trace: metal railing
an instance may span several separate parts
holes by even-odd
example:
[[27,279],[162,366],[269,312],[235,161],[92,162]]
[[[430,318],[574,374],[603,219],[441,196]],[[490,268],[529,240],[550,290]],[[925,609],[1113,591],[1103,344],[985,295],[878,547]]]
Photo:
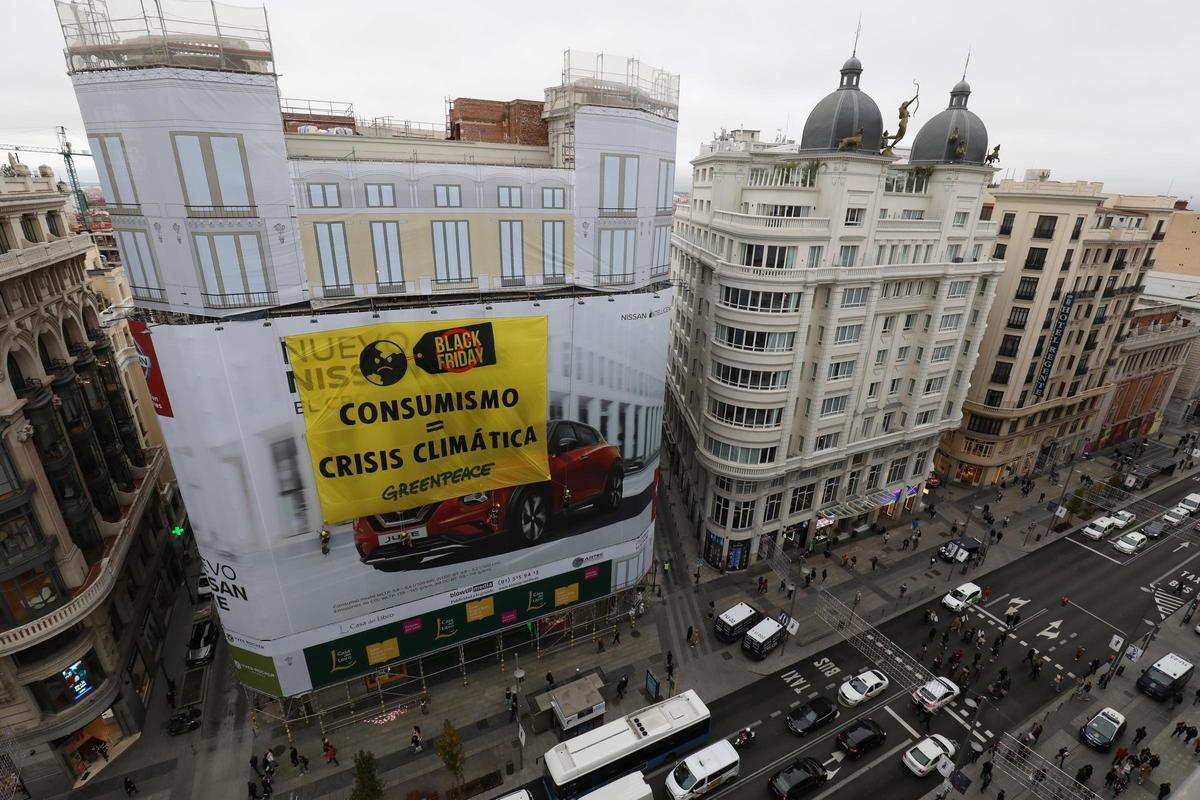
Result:
[[263,306],[278,304],[277,291],[261,291],[259,292],[227,293],[220,294],[216,293],[201,293],[201,297],[204,304],[207,308],[222,309]]
[[188,218],[253,218],[258,216],[257,205],[186,205],[186,210]]
[[596,285],[601,286],[614,286],[627,285],[633,283],[634,277],[634,272],[621,273],[596,274]]
[[665,207],[660,207],[656,208],[656,216],[671,216],[674,212],[674,206],[669,206]]
[[299,115],[341,117],[354,117],[354,107],[352,103],[339,101],[317,100],[290,98],[280,98],[280,111],[285,114],[289,113]]
[[607,207],[602,207],[598,209],[598,217],[603,218],[632,218],[637,216],[637,208]]
[[384,294],[396,294],[405,292],[407,289],[407,284],[403,281],[397,282],[378,282],[376,285],[377,289],[377,293]]
[[339,284],[337,285],[326,285],[321,287],[322,296],[328,298],[342,298],[355,296],[355,288],[353,284]]

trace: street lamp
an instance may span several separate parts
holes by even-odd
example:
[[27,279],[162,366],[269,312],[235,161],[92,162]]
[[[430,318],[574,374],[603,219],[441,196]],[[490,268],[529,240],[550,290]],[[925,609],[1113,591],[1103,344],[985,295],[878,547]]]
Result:
[[[513,676],[516,681],[515,700],[517,707],[516,721],[519,746],[519,757],[520,769],[523,770],[524,766],[524,745],[525,737],[524,732],[521,726],[521,714],[520,695],[522,683],[526,673],[516,665],[513,671]],[[514,664],[519,664],[519,652],[514,652]]]
[[[798,581],[790,584],[790,602],[788,616],[788,625],[790,625],[794,619],[795,597],[798,586]],[[805,557],[803,552],[797,552],[796,557],[789,564],[788,575],[790,576],[792,564],[800,563],[802,571],[805,561]],[[790,632],[784,638],[780,648],[780,654],[782,657],[787,643],[791,636]]]
[[[1064,500],[1074,474],[1077,468],[1079,460],[1086,461],[1091,459],[1087,453],[1083,453],[1078,459],[1073,459],[1071,463],[1071,467],[1067,477],[1063,484],[1059,499],[1056,505],[1056,509],[1065,507]],[[1057,511],[1048,518],[1046,529],[1044,534],[1038,534],[1035,541],[1041,541],[1043,535],[1049,537],[1054,521],[1058,518]],[[1027,530],[1025,540],[1022,545],[1026,547],[1029,543],[1029,537],[1033,532],[1033,528]]]

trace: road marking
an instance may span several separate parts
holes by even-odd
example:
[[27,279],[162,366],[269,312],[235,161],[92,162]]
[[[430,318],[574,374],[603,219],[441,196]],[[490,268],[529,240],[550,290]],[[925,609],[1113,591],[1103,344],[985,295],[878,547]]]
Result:
[[1172,551],[1173,553],[1190,546],[1190,542],[1186,541],[1183,541]]
[[1200,557],[1200,551],[1199,551],[1183,561],[1176,564],[1170,568],[1165,572],[1150,582],[1149,584],[1152,588],[1161,580],[1169,576],[1176,574],[1179,570],[1190,562]]
[[842,786],[856,779],[866,772],[912,744],[913,739],[909,738],[899,744],[844,778],[837,784],[814,796],[812,800],[821,800],[840,790]]
[[919,737],[918,732],[905,721],[886,704],[883,708],[888,713],[914,737]]
[[1008,624],[983,608],[977,606],[973,609],[978,613],[1002,625]]
[[1043,608],[1036,612],[1027,619],[1021,620],[1019,624],[1015,627],[1019,628],[1027,624],[1041,615],[1047,612],[1047,608]]
[[1107,626],[1118,633],[1124,634],[1126,632],[1108,622],[1108,621],[1089,611],[1078,604],[1072,601],[1070,605],[1080,611],[1088,615]]
[[1123,562],[1089,546],[1067,536],[1066,541],[1070,542],[1103,558],[1119,566],[1123,566]]
[[794,708],[802,702],[799,700],[794,700],[796,701],[792,701],[789,705],[790,708]]
[[989,607],[998,603],[1001,602],[1004,598],[1009,597],[1009,593],[1005,593],[997,597],[984,604],[985,606]]
[[1074,680],[1077,676],[1072,672],[1068,671],[1067,673],[1066,671],[1066,675]]
[[1047,626],[1037,634],[1038,637],[1042,637],[1054,640],[1058,638],[1060,628],[1063,620],[1060,619],[1051,621]]
[[945,709],[950,715],[955,720],[970,733],[974,735],[980,742],[984,742],[985,740],[979,733],[979,732],[972,729],[972,727],[963,716],[951,709]]
[[1016,613],[1020,608],[1033,601],[1014,596],[1010,602],[1007,608],[1006,614]]
[[777,709],[777,710],[771,712],[769,716],[773,719],[776,718],[782,714],[782,711]]

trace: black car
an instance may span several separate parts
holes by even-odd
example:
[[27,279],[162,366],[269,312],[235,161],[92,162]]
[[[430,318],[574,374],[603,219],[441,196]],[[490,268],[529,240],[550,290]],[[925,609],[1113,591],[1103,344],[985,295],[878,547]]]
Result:
[[1146,525],[1141,529],[1141,533],[1152,539],[1158,538],[1168,531],[1166,523],[1161,520],[1154,520]]
[[1109,751],[1125,729],[1126,723],[1125,717],[1114,709],[1106,707],[1102,709],[1090,718],[1080,729],[1080,739],[1092,748],[1104,752]]
[[836,737],[839,744],[852,758],[856,758],[883,743],[886,737],[886,732],[875,722],[868,718],[864,718],[838,733]]
[[211,619],[205,619],[194,622],[187,646],[186,662],[189,667],[204,665],[211,662],[215,654],[217,635],[217,628]]
[[811,731],[823,726],[837,717],[839,713],[835,703],[823,696],[818,695],[802,705],[790,711],[786,718],[786,726],[792,733],[803,736]]
[[767,783],[772,796],[786,800],[793,800],[799,798],[825,783],[828,777],[824,766],[814,758],[806,757],[798,757],[791,764],[773,775]]

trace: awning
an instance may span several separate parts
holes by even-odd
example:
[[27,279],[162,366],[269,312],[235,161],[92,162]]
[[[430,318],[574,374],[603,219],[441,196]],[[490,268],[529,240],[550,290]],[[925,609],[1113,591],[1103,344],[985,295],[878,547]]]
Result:
[[862,515],[915,495],[920,491],[920,482],[914,484],[886,490],[866,496],[851,499],[817,512],[818,522],[818,527],[822,527],[820,519],[834,520]]

